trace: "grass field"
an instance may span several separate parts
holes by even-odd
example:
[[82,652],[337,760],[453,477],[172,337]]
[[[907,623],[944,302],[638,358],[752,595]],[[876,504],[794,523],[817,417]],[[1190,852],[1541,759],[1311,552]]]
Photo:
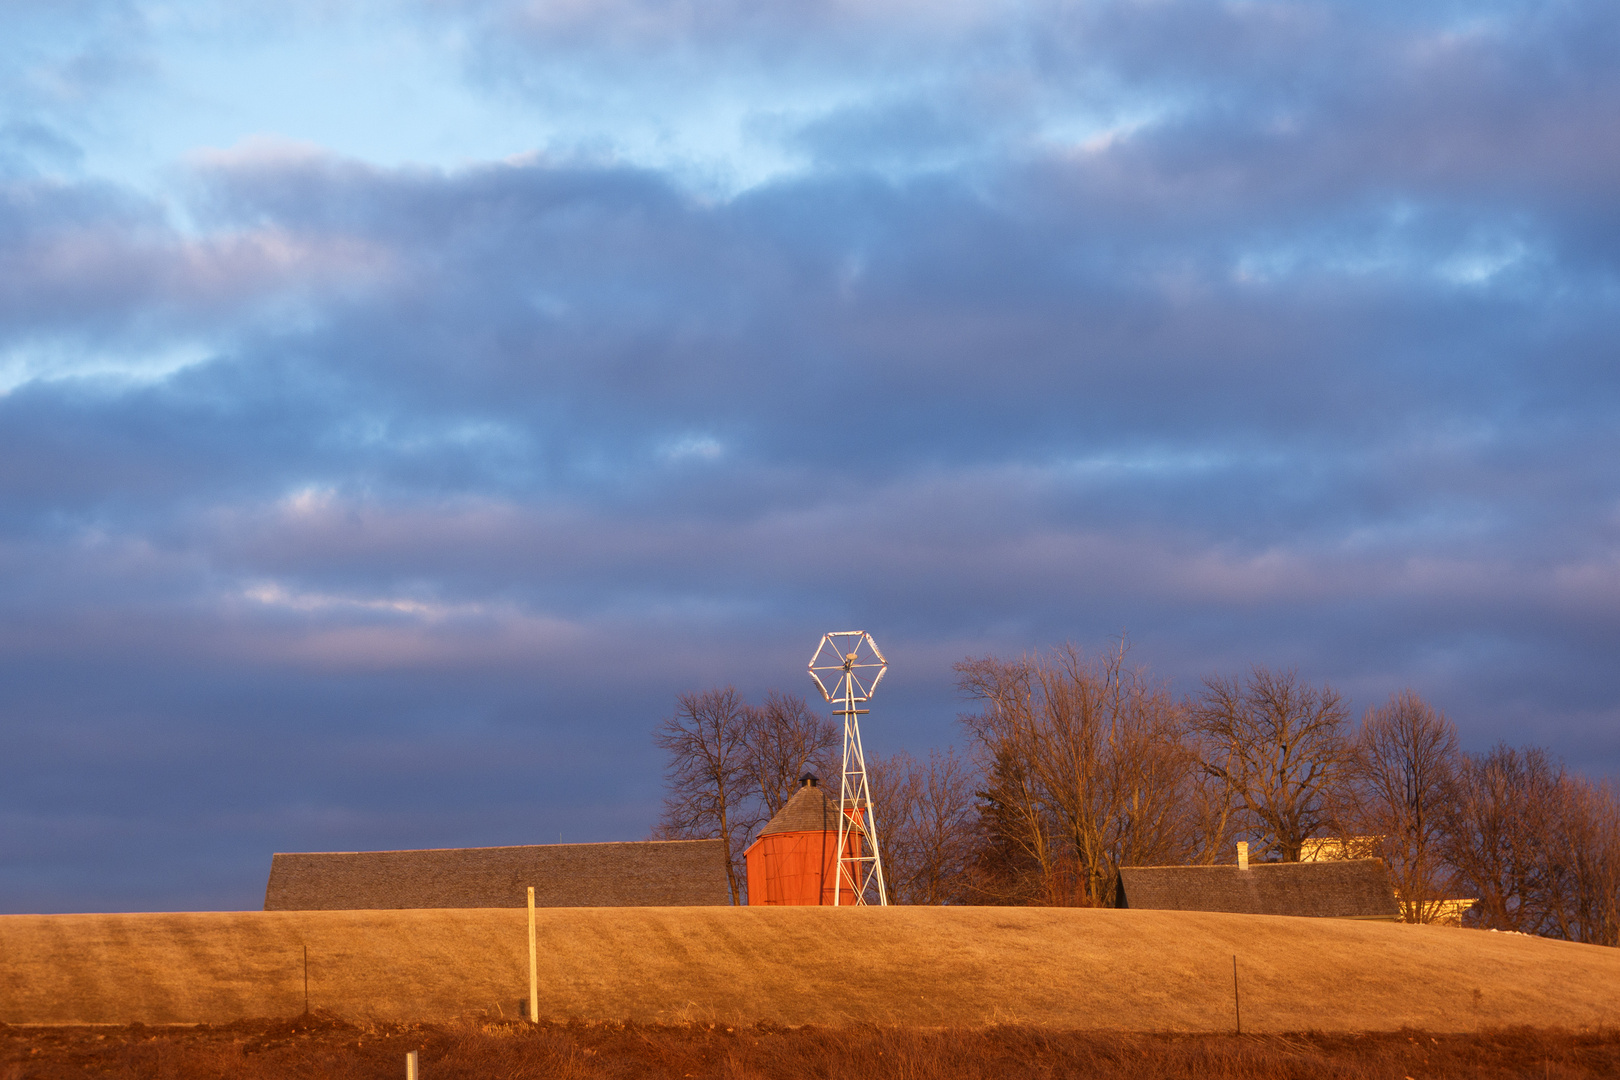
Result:
[[[1224,1032],[1234,1028],[1232,957],[1236,955],[1245,1032],[1477,1031],[1505,1027],[1600,1029],[1620,1026],[1620,951],[1513,935],[1397,924],[1153,911],[1017,908],[646,908],[542,909],[540,1011],[548,1020],[841,1026],[869,1024],[940,1028],[1004,1025],[1061,1030]],[[522,909],[0,916],[0,1022],[15,1024],[225,1023],[250,1017],[290,1017],[305,1011],[303,950],[308,949],[309,1005],[352,1020],[447,1023],[458,1018],[514,1018],[527,991],[526,926]]]
[[0,1080],[75,1080],[86,1075],[171,1080],[282,1080],[294,1076],[330,1080],[398,1080],[407,1051],[418,1051],[421,1080],[607,1080],[611,1078],[701,1078],[709,1080],[1052,1080],[1084,1076],[1088,1080],[1257,1080],[1451,1078],[1474,1080],[1599,1078],[1620,1074],[1620,1031],[1578,1033],[1517,1029],[1458,1035],[1421,1033],[1254,1035],[1155,1035],[1109,1032],[1063,1032],[1027,1027],[927,1030],[863,1027],[791,1028],[678,1025],[463,1023],[452,1025],[355,1025],[317,1016],[199,1028],[0,1028]]

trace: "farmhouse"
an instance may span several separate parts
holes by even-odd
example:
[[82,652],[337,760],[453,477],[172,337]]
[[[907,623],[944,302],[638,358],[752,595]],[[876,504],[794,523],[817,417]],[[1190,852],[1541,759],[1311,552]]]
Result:
[[730,904],[724,843],[711,840],[568,844],[369,852],[281,853],[273,854],[264,910],[367,910],[447,908],[505,908],[526,906],[527,888],[533,886],[537,907],[701,906]]
[[[834,904],[837,876],[838,808],[835,799],[829,798],[815,776],[808,773],[800,779],[800,788],[764,827],[746,852],[749,905],[794,906]],[[846,857],[860,857],[863,833],[853,820],[846,838]],[[839,904],[853,904],[857,901],[853,890],[847,886],[836,895]]]
[[[1313,838],[1303,841],[1300,857],[1300,862],[1316,862],[1375,857],[1384,838],[1380,836],[1356,836],[1345,838]],[[1478,898],[1432,898],[1407,901],[1395,890],[1396,902],[1411,916],[1422,916],[1413,920],[1441,925],[1461,926],[1465,915],[1478,903]]]
[[1124,908],[1303,916],[1346,919],[1399,920],[1400,912],[1387,868],[1380,859],[1359,859],[1298,863],[1264,863],[1249,865],[1245,859],[1240,865],[1149,867],[1121,867],[1116,880],[1114,906]]

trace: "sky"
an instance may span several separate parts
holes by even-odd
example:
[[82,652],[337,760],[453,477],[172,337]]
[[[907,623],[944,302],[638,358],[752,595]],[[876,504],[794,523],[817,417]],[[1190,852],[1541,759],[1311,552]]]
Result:
[[804,668],[823,632],[868,630],[892,665],[862,729],[875,754],[961,744],[952,663],[1073,643],[1092,653],[1118,645],[1180,695],[1261,664],[1334,686],[1358,713],[1410,687],[1454,719],[1466,749],[1536,743],[1592,777],[1620,777],[1620,14],[1604,0],[1463,3],[972,0],[277,0],[0,0],[0,658],[0,912],[257,909],[272,853],[642,839],[659,816],[662,765],[650,732],[687,690],[814,691]]

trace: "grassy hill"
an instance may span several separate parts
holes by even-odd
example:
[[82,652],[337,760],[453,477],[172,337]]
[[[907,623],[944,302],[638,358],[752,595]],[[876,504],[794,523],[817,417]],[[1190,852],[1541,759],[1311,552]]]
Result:
[[[1245,1031],[1386,1030],[1407,1026],[1453,1032],[1507,1025],[1589,1027],[1620,1025],[1620,951],[1512,935],[1397,924],[1159,911],[1014,908],[594,908],[539,911],[541,1013],[548,1018],[840,1025],[863,1022],[931,1026],[1002,1024],[1145,1031],[1220,1031],[1233,1026],[1232,956],[1237,954]],[[308,947],[309,1005],[348,1017],[432,1021],[478,1014],[514,1016],[527,992],[526,925],[522,909],[278,912],[0,916],[0,1023],[220,1022],[304,1011],[304,947]]]

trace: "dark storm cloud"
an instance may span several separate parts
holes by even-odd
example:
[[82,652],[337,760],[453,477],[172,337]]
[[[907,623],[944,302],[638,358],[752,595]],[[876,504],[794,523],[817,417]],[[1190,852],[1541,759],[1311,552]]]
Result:
[[[1475,748],[1499,737],[1546,742],[1596,773],[1620,771],[1613,652],[1620,634],[1616,282],[1615,18],[1600,6],[1152,5],[985,7],[621,5],[432,8],[468,26],[480,79],[544,99],[582,71],[633,97],[798,80],[802,94],[746,118],[764,150],[804,156],[766,182],[720,196],[675,168],[562,150],[457,170],[389,169],[266,139],[194,159],[179,207],[115,184],[17,167],[0,187],[0,909],[255,904],[270,850],[634,838],[657,814],[657,762],[646,733],[678,691],[723,682],[802,690],[802,665],[821,630],[865,625],[896,663],[869,743],[883,751],[953,739],[949,663],[967,654],[1132,636],[1136,656],[1189,692],[1203,675],[1267,662],[1338,683],[1364,706],[1410,683],[1452,713]],[[15,128],[10,143],[49,156],[49,130]]]

